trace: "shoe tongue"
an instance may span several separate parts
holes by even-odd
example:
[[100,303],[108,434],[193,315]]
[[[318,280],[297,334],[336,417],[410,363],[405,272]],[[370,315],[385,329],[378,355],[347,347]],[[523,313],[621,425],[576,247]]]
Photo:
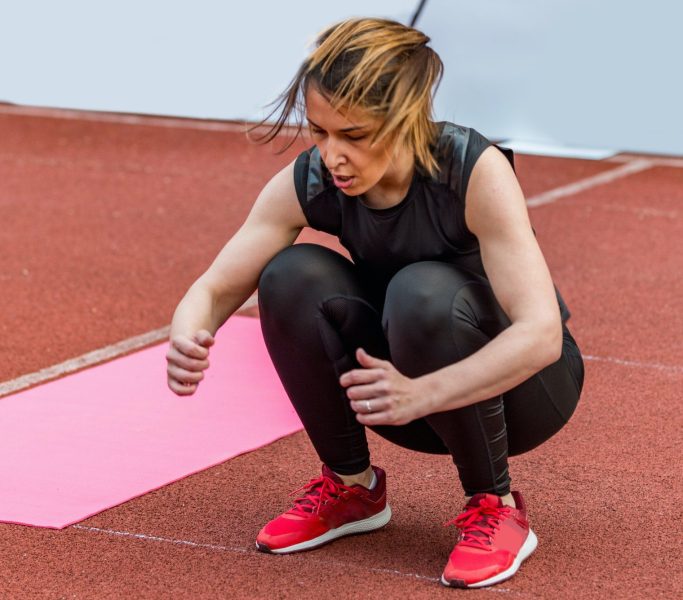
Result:
[[497,495],[485,493],[480,493],[474,495],[468,502],[466,506],[469,507],[475,507],[484,506],[493,508],[498,507],[503,507],[504,505],[501,498]]
[[327,477],[339,484],[343,484],[343,480],[326,465],[324,463],[322,467],[322,472],[323,476]]
[[[317,500],[306,497],[303,497],[297,501],[297,507],[294,509],[295,513],[302,510],[306,512],[311,512],[315,509]],[[322,470],[322,475],[340,484],[343,484],[342,480],[328,467],[323,463]],[[308,490],[314,494],[312,495],[317,495],[319,500],[320,494],[320,485],[323,481],[319,480],[318,481],[317,489],[313,493],[313,489]]]
[[[465,506],[465,509],[482,508],[497,508],[505,506],[500,497],[494,494],[480,493],[474,495]],[[480,538],[482,543],[489,543],[490,536],[486,532],[476,529],[477,525],[485,525],[487,521],[487,517],[482,514],[472,525],[476,527],[470,528],[464,535],[464,539],[473,538]]]

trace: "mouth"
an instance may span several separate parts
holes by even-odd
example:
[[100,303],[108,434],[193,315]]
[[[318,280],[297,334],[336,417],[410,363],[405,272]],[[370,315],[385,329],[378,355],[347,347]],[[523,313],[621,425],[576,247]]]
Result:
[[332,174],[334,185],[339,188],[345,189],[353,185],[355,178],[354,176],[344,176]]

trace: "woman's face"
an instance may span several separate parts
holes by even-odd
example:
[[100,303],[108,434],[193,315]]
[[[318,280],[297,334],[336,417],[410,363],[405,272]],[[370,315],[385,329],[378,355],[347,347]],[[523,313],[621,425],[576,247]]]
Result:
[[306,95],[306,110],[311,136],[319,150],[322,159],[334,178],[334,184],[348,196],[357,196],[366,192],[385,179],[397,177],[395,161],[397,148],[385,139],[373,145],[369,144],[373,134],[381,124],[380,120],[359,109],[340,111],[335,110],[314,85],[309,85]]

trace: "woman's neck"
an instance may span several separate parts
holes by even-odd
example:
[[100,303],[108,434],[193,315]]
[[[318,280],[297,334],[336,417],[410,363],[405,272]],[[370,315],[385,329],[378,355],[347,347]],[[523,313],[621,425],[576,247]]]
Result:
[[404,199],[408,192],[414,175],[415,167],[415,161],[413,153],[406,148],[404,151],[397,155],[396,159],[391,163],[385,174],[375,186],[363,194],[366,205],[372,208],[389,208],[399,203]]

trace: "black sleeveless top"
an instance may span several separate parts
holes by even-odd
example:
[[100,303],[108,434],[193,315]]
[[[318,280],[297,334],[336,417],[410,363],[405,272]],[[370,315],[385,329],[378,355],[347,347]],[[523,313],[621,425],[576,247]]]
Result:
[[[301,153],[296,160],[294,174],[296,193],[309,226],[336,236],[348,251],[364,278],[372,288],[371,293],[382,296],[390,279],[403,267],[417,261],[431,260],[452,263],[465,270],[486,278],[477,238],[465,225],[465,196],[470,175],[478,158],[491,142],[474,129],[447,122],[439,122],[436,141],[430,148],[441,169],[433,178],[417,166],[407,194],[400,203],[385,209],[370,208],[363,203],[363,196],[349,197],[336,187],[315,146]],[[571,315],[557,290],[563,323]],[[505,155],[514,169],[514,159],[512,150],[497,146]]]

